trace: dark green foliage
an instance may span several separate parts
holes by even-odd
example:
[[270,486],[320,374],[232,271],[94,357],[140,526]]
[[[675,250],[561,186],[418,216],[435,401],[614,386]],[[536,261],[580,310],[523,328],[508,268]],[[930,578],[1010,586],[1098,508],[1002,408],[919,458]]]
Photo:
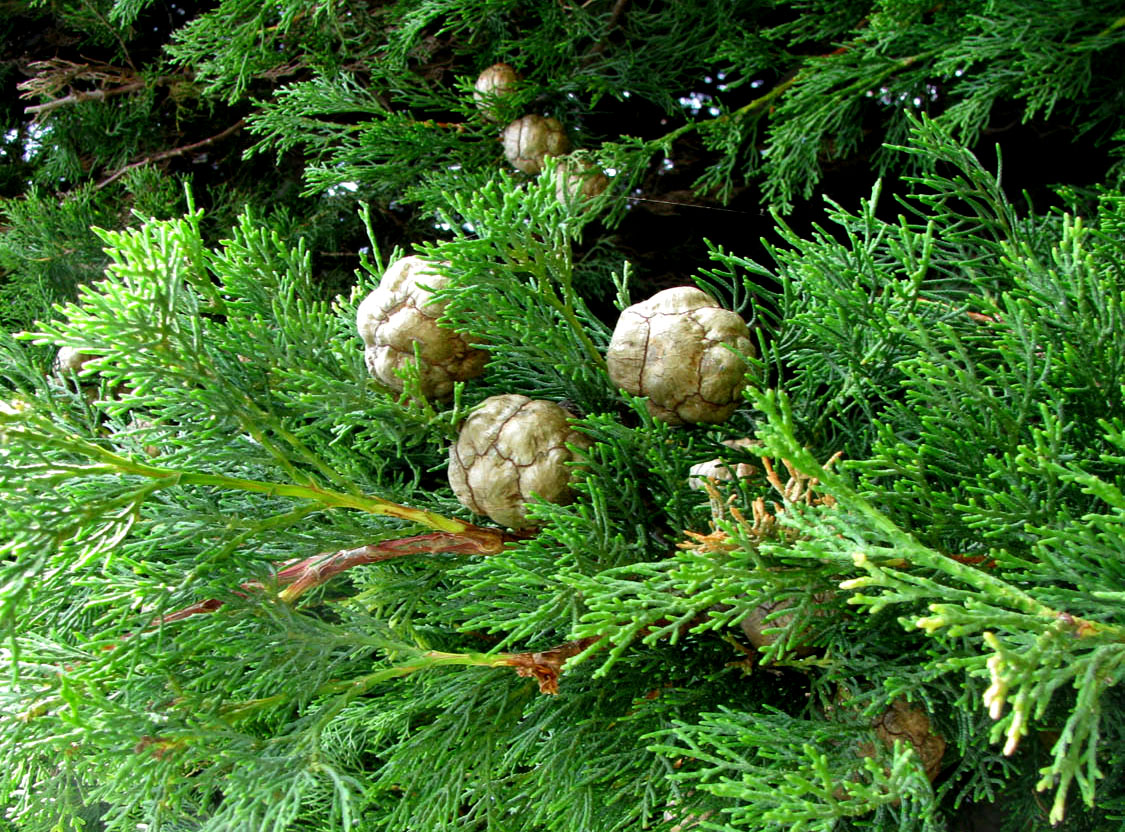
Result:
[[[913,169],[915,160],[882,150],[882,142],[902,143],[911,112],[932,114],[967,146],[987,131],[1024,125],[1016,144],[1057,131],[1091,158],[1096,180],[1110,168],[1119,143],[1123,21],[1115,4],[1045,0],[1030,7],[1024,2],[884,3],[693,0],[670,5],[641,2],[543,3],[414,0],[371,2],[349,10],[321,4],[227,0],[199,12],[189,3],[142,0],[86,0],[4,8],[0,21],[8,32],[0,68],[6,86],[2,112],[4,169],[0,197],[13,243],[0,239],[0,276],[27,322],[38,299],[72,298],[75,279],[90,279],[97,270],[47,274],[13,265],[23,246],[86,250],[99,245],[91,235],[75,238],[66,221],[95,199],[118,210],[98,223],[117,229],[132,222],[131,206],[153,216],[135,182],[123,193],[113,187],[133,171],[159,171],[180,181],[191,175],[200,204],[208,207],[212,244],[246,204],[290,213],[290,240],[305,239],[331,292],[342,288],[364,236],[346,197],[352,194],[372,202],[380,242],[390,247],[438,237],[433,221],[449,193],[470,191],[506,173],[496,136],[501,125],[530,111],[558,117],[577,146],[618,173],[607,225],[620,224],[631,199],[682,206],[686,187],[704,204],[754,196],[779,209],[801,206],[825,180],[858,163],[883,171]],[[516,90],[497,104],[497,122],[486,121],[468,94],[477,73],[495,61],[511,62],[524,76]],[[30,183],[38,184],[40,205],[20,205]]]
[[[964,830],[993,803],[1003,829],[1125,829],[1121,678],[1125,675],[1125,275],[1125,200],[1118,183],[1124,17],[1109,2],[547,2],[416,0],[345,5],[227,0],[200,8],[155,0],[89,0],[2,8],[0,203],[0,830],[518,832]],[[744,405],[724,425],[668,427],[608,378],[605,355],[618,311],[663,288],[694,282],[751,322],[758,355],[749,358]],[[531,502],[534,529],[504,533],[457,502],[445,476],[450,444],[472,406],[503,392],[560,402],[590,444],[574,467],[572,503]],[[398,395],[369,377],[354,316],[391,261],[412,252],[443,265],[443,322],[489,352],[487,368],[444,401],[427,400],[415,369]],[[504,123],[532,111],[561,119],[581,159],[614,174],[601,196],[560,200],[561,159],[534,177],[510,170],[497,137]],[[503,60],[523,75],[489,122],[471,97],[478,72]],[[1056,190],[1047,149],[1028,171],[1028,138],[1087,157],[1086,177]],[[749,474],[694,489],[690,467],[716,458]],[[879,732],[895,709],[929,721],[931,735]],[[76,373],[53,366],[63,345],[93,359]],[[686,226],[694,210],[706,218],[678,237],[655,217]]]
[[[450,263],[450,321],[496,351],[485,377],[461,390],[451,409],[372,389],[351,329],[355,306],[372,279],[331,306],[316,300],[306,255],[247,215],[219,249],[204,247],[199,214],[103,235],[113,261],[107,276],[39,336],[101,356],[83,374],[102,386],[95,402],[11,364],[5,426],[6,596],[14,679],[6,692],[8,787],[21,829],[45,828],[64,804],[120,829],[141,822],[174,829],[372,828],[631,829],[699,818],[717,829],[941,828],[964,801],[1028,801],[1027,788],[1047,789],[1075,828],[1117,799],[1113,684],[1123,672],[1118,605],[1123,401],[1116,377],[1120,195],[1107,191],[1094,218],[1022,216],[1008,205],[988,174],[931,122],[918,123],[908,151],[956,166],[916,182],[915,220],[882,221],[873,198],[856,213],[832,209],[842,236],[786,234],[773,270],[719,250],[707,277],[763,322],[769,385],[751,388],[765,459],[718,444],[720,430],[672,429],[652,421],[641,403],[616,396],[598,364],[608,335],[572,288],[572,249],[593,213],[569,214],[555,201],[551,170],[527,187],[503,182],[451,200],[450,226],[467,229],[428,253]],[[353,569],[293,604],[272,591],[271,564],[406,536],[459,510],[434,472],[461,411],[490,392],[515,388],[569,398],[583,413],[577,424],[593,439],[572,506],[537,505],[538,534],[487,558],[427,555]],[[931,787],[912,742],[885,745],[871,723],[904,696],[947,738],[943,776]],[[688,466],[716,454],[758,466],[721,508],[687,487]],[[513,672],[516,651],[543,651],[573,642],[557,699]],[[737,625],[761,603],[776,605],[754,671]],[[366,494],[428,510],[393,521]],[[739,284],[738,275],[770,277],[779,292]],[[219,611],[167,617],[210,597]],[[784,497],[762,476],[772,457]],[[826,469],[818,461],[840,449],[848,458]]]

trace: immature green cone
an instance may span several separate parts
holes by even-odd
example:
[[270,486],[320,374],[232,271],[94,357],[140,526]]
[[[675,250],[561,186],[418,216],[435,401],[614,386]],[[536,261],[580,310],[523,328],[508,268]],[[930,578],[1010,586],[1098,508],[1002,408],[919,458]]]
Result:
[[928,714],[917,705],[912,705],[903,698],[898,698],[892,702],[891,707],[874,720],[875,733],[887,746],[891,746],[896,739],[906,742],[913,746],[928,778],[933,781],[941,771],[942,763],[947,744],[945,739],[933,729]]

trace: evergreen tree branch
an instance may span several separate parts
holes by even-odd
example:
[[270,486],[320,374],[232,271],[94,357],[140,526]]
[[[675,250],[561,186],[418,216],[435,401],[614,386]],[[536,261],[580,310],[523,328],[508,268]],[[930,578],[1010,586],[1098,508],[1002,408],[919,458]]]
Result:
[[690,121],[652,141],[651,144],[665,149],[670,153],[672,143],[688,133],[711,126],[719,126],[729,123],[735,123],[751,115],[759,114],[776,100],[782,97],[800,78],[800,72],[794,72],[791,76],[781,81],[767,92],[735,110],[710,119]]
[[[892,0],[862,7],[844,0],[620,1],[398,0],[357,10],[296,0],[222,0],[167,17],[148,0],[75,0],[12,13],[70,56],[132,50],[138,69],[59,59],[32,79],[42,97],[18,104],[43,121],[1,137],[0,314],[30,336],[0,339],[0,542],[0,661],[14,670],[0,695],[0,828],[31,832],[77,827],[205,832],[359,831],[604,832],[669,829],[939,832],[973,804],[996,802],[1012,828],[1106,827],[1125,805],[1125,619],[1125,196],[1112,189],[1038,190],[1071,165],[1026,165],[1047,130],[1057,158],[1067,135],[1095,182],[1117,173],[1092,146],[1125,139],[1121,66],[1125,17],[1112,0]],[[669,427],[609,381],[603,360],[617,311],[672,282],[694,283],[748,320],[759,347],[744,403],[725,424]],[[475,524],[446,483],[449,446],[465,413],[488,396],[514,393],[563,403],[591,444],[575,468],[571,503],[529,502],[526,537]],[[418,367],[403,369],[401,394],[371,380],[354,320],[396,249],[445,262],[439,321],[490,353],[483,374],[455,386],[451,402],[423,398]],[[833,200],[788,227],[745,203],[701,231],[686,210],[656,233],[631,202],[697,192],[697,207],[762,191],[775,208],[814,195],[822,175]],[[531,112],[559,119],[576,150],[535,177],[510,169],[496,136],[505,123]],[[186,200],[162,166],[216,148],[224,112],[246,113],[256,150],[217,154],[193,176],[209,207],[205,218]],[[1007,185],[1053,207],[1036,214],[1005,196],[997,163],[973,155],[993,120],[1006,122]],[[591,199],[560,199],[559,175],[596,164],[609,186]],[[514,65],[519,81],[479,109],[474,78],[497,60]],[[712,252],[720,267],[704,271],[699,237],[712,231],[724,246],[768,236],[759,254]],[[900,701],[931,723],[929,760],[903,739]],[[885,186],[851,207],[866,163],[896,175]],[[90,360],[79,373],[55,371],[50,352],[64,346]],[[25,182],[75,185],[67,201],[26,190]],[[356,197],[369,204],[369,248],[352,213]],[[698,492],[697,464],[732,474]],[[170,85],[165,55],[193,82]],[[360,251],[357,276],[333,252]]]
[[604,29],[604,33],[601,38],[590,50],[586,58],[587,60],[606,50],[610,46],[609,38],[613,31],[618,27],[628,5],[629,0],[616,0],[607,20]]
[[[542,694],[555,695],[559,693],[558,681],[567,659],[580,653],[598,639],[585,638],[562,644],[546,650],[515,653],[446,652],[433,650],[421,651],[397,644],[397,652],[411,654],[410,660],[349,679],[330,681],[318,687],[314,696],[321,697],[336,696],[331,704],[317,712],[315,730],[321,730],[355,698],[371,692],[373,688],[386,682],[436,668],[455,666],[473,666],[489,668],[514,667],[517,676],[535,679]],[[287,704],[294,696],[292,691],[252,700],[228,703],[222,707],[223,716],[234,723],[258,717],[262,712],[274,710]],[[41,702],[26,716],[29,720],[41,715],[50,702]]]
[[225,475],[156,466],[138,461],[114,452],[94,442],[64,431],[25,402],[11,401],[0,405],[0,442],[40,446],[74,454],[93,460],[95,464],[77,467],[49,465],[51,477],[56,480],[110,473],[149,477],[162,488],[174,485],[198,485],[308,500],[333,508],[350,508],[374,514],[393,517],[444,532],[501,535],[498,531],[481,527],[427,510],[406,506],[375,496],[338,492],[312,485],[261,481]]

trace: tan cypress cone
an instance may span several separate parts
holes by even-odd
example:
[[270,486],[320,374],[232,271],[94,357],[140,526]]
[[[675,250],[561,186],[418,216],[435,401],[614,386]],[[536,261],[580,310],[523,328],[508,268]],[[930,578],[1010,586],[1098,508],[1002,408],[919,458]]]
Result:
[[568,445],[584,448],[591,442],[571,426],[569,413],[554,402],[533,399],[517,394],[505,394],[487,398],[463,421],[457,441],[451,446],[448,476],[452,490],[460,502],[475,513],[489,516],[495,523],[515,529],[532,525],[526,514],[526,505],[534,495],[548,502],[565,503],[570,501],[571,462],[579,458]]
[[430,293],[447,286],[448,280],[440,271],[444,263],[431,263],[418,256],[407,256],[393,263],[385,272],[378,287],[366,297],[357,310],[357,327],[365,345],[365,359],[370,374],[392,389],[401,392],[404,385],[399,373],[415,360],[415,343],[419,347],[420,360],[419,373],[422,394],[442,400],[452,394],[454,383],[480,375],[489,357],[485,351],[471,347],[462,335],[438,322],[446,306],[433,300]]
[[698,288],[684,286],[664,290],[645,301],[626,308],[621,314],[607,351],[608,372],[613,383],[630,394],[648,397],[648,408],[654,418],[671,424],[692,423],[719,423],[730,417],[740,402],[747,367],[739,354],[754,355],[747,325],[738,314],[720,307],[714,299]]
[[497,63],[482,71],[475,83],[473,97],[484,118],[494,122],[498,120],[497,107],[498,99],[510,93],[519,79],[519,75],[514,68],[505,63]]
[[556,195],[559,201],[567,205],[600,195],[609,186],[609,178],[593,163],[587,160],[568,158],[559,160],[555,173]]
[[507,160],[516,168],[530,175],[541,173],[544,157],[563,155],[569,148],[569,142],[561,124],[558,120],[533,114],[517,119],[504,128],[501,136]]

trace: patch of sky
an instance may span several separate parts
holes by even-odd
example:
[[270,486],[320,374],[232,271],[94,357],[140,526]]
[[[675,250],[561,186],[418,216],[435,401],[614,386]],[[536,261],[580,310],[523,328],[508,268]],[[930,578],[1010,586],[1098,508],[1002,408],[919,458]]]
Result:
[[33,122],[27,125],[26,136],[22,157],[25,162],[30,161],[39,151],[42,148],[44,141],[51,131],[51,127]]
[[678,103],[693,114],[696,115],[705,110],[709,114],[713,116],[718,116],[721,112],[719,108],[713,104],[713,97],[707,94],[698,92],[693,92],[678,99]]
[[354,193],[359,189],[359,183],[349,181],[335,184],[327,188],[326,192],[328,196],[335,197],[340,196],[346,193]]
[[[439,215],[433,225],[434,228],[440,231],[447,232],[452,231],[454,226]],[[470,222],[465,222],[461,224],[461,228],[468,233],[476,233],[476,226]]]

